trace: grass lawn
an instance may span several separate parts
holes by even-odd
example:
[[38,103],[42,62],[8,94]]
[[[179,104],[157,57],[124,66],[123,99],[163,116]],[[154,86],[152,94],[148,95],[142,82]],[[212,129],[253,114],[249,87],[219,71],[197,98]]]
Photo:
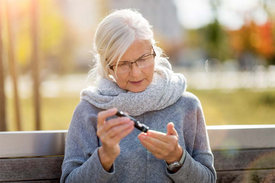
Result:
[[[74,109],[80,100],[78,95],[72,97],[72,96],[53,98],[42,98],[41,114],[42,126],[42,130],[63,130],[68,128]],[[21,109],[22,126],[23,130],[34,130],[34,115],[33,102],[31,98],[25,99],[20,99]],[[9,99],[8,102],[8,126],[9,130],[15,130],[15,119],[13,107],[13,100]]]
[[192,90],[193,93],[198,96],[201,101],[205,115],[206,120],[208,125],[213,125],[250,124],[275,124],[275,89],[262,91],[258,91],[243,89],[238,90],[200,90]]
[[[275,124],[275,89],[271,89],[262,91],[259,91],[244,89],[238,90],[189,90],[193,93],[201,100],[207,124],[208,125],[220,125],[243,124]],[[67,96],[55,98],[42,98],[42,109],[41,113],[42,117],[42,130],[54,130],[67,129],[69,125],[74,109],[79,101],[79,97],[77,94],[74,96]],[[32,99],[30,98],[20,100],[22,124],[24,130],[34,130],[34,120]],[[9,98],[7,107],[8,121],[8,130],[15,130],[15,121],[13,107],[13,100]]]

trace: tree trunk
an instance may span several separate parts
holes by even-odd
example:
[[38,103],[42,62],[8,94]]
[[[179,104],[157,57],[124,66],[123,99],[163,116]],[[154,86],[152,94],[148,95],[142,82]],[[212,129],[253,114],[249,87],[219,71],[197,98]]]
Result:
[[16,63],[14,57],[14,43],[13,36],[14,38],[12,27],[12,17],[10,1],[3,1],[6,2],[6,10],[8,37],[8,50],[9,66],[9,70],[12,78],[14,94],[14,102],[15,112],[16,126],[17,130],[21,130],[21,122],[20,107],[20,103],[18,95],[17,73]]
[[33,90],[34,103],[35,119],[35,126],[36,130],[41,130],[40,103],[40,95],[39,91],[40,83],[39,66],[38,39],[38,28],[37,24],[38,14],[38,1],[36,0],[32,0],[31,3],[31,18],[32,46],[32,70]]
[[6,111],[5,107],[6,102],[5,97],[5,79],[3,59],[2,39],[2,20],[3,4],[1,0],[0,1],[0,131],[5,131],[7,130],[6,125]]

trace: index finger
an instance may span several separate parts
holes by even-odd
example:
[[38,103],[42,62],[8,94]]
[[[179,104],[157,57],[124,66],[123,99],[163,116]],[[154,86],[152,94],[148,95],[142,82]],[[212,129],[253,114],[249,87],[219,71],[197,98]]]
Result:
[[112,109],[105,110],[98,113],[97,118],[97,122],[99,126],[100,124],[100,126],[104,124],[105,119],[112,116],[116,114],[117,110],[116,108],[110,108]]

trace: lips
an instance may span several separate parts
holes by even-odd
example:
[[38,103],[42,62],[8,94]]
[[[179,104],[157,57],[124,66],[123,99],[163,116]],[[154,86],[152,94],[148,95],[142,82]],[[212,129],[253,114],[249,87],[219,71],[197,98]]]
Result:
[[137,81],[129,81],[130,83],[136,85],[141,84],[144,79]]

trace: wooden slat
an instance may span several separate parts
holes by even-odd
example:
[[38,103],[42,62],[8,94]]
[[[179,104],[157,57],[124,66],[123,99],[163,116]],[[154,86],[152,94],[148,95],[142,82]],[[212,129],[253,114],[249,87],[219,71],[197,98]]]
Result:
[[240,150],[219,150],[213,151],[215,162],[214,160],[216,170],[240,170],[267,169],[275,169],[275,148],[271,149],[262,149]]
[[274,183],[275,181],[275,169],[270,169],[268,170],[255,170],[237,171],[218,171],[217,174],[217,183]]
[[7,159],[0,159],[0,182],[11,181],[26,181],[37,180],[41,181],[44,180],[59,179],[61,175],[61,167],[63,159],[63,155],[58,157],[41,157],[29,158]]
[[28,180],[24,181],[10,181],[12,182],[9,181],[8,183],[25,183],[23,182],[32,183],[59,183],[60,181],[60,179],[54,179],[52,180],[44,180],[32,181]]

